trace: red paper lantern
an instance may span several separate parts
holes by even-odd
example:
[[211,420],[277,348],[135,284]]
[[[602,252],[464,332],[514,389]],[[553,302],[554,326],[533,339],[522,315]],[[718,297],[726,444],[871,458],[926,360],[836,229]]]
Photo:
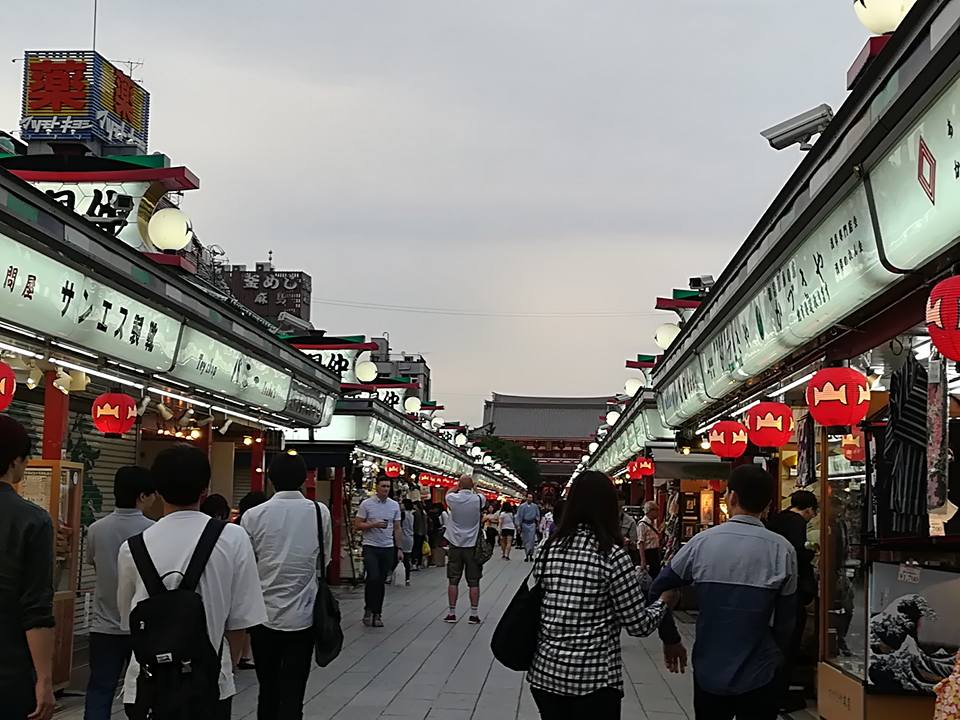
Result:
[[721,458],[730,459],[741,457],[746,451],[748,444],[748,432],[747,427],[737,421],[720,421],[713,426],[709,433],[708,438],[713,453]]
[[388,461],[384,467],[384,472],[387,477],[394,478],[398,477],[401,474],[402,470],[400,463],[393,461]]
[[429,485],[431,481],[431,477],[429,473],[423,472],[420,473],[418,478],[421,485]]
[[948,359],[960,362],[960,276],[953,276],[935,285],[930,292],[926,310],[926,319],[927,329],[934,346]]
[[636,480],[641,478],[639,470],[639,458],[633,460],[628,462],[627,467],[627,478],[631,480]]
[[794,421],[791,409],[787,404],[773,402],[762,402],[747,411],[745,421],[750,441],[759,447],[770,448],[780,448],[788,443],[794,429]]
[[638,467],[639,477],[647,477],[655,475],[655,464],[653,459],[648,457],[641,457],[637,459]]
[[844,436],[841,441],[841,447],[843,455],[848,461],[860,463],[865,462],[866,457],[864,436],[861,430],[855,429],[853,433]]
[[825,368],[814,375],[807,388],[806,398],[810,413],[816,422],[825,427],[850,427],[856,425],[865,419],[869,411],[870,399],[869,380],[861,373],[848,367]]
[[16,377],[13,369],[6,363],[0,362],[0,411],[6,410],[13,401],[16,389]]
[[93,401],[91,413],[93,422],[97,429],[108,437],[120,437],[131,429],[135,423],[137,416],[137,404],[134,398],[126,394],[118,392],[109,392],[99,396]]

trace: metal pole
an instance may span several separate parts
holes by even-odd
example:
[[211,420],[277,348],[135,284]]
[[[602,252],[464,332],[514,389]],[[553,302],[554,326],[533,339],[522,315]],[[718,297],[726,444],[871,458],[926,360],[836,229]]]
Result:
[[93,3],[94,7],[93,18],[93,37],[92,48],[95,52],[96,48],[97,24],[98,8],[98,0],[94,0]]

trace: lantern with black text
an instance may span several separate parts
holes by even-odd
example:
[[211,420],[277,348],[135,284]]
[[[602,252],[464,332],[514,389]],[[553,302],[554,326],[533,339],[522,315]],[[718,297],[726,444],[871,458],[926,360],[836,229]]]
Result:
[[96,428],[108,437],[120,437],[131,429],[135,423],[137,416],[137,407],[135,399],[128,395],[118,392],[109,392],[99,396],[93,401],[91,413],[93,422]]
[[640,477],[647,477],[655,475],[655,464],[653,459],[648,457],[641,457],[637,459],[637,469]]
[[722,458],[729,459],[741,457],[746,451],[748,444],[748,429],[742,424],[735,421],[720,421],[713,426],[708,435],[712,453]]
[[791,409],[787,404],[773,402],[762,402],[747,411],[745,421],[750,441],[759,447],[770,448],[780,448],[788,443],[794,429],[794,421]]
[[842,452],[845,458],[850,462],[861,463],[865,462],[866,453],[864,443],[864,436],[861,430],[855,429],[853,433],[843,436],[841,443]]
[[388,461],[384,467],[384,472],[387,477],[394,478],[398,477],[401,474],[402,470],[400,463],[393,461]]
[[932,342],[945,357],[956,362],[960,362],[960,276],[953,276],[935,285],[931,290],[926,309],[926,324]]
[[0,411],[6,410],[12,402],[16,391],[16,379],[14,371],[7,363],[0,362]]
[[850,427],[856,425],[865,419],[869,411],[870,399],[869,380],[861,373],[848,367],[825,368],[816,373],[807,388],[806,398],[810,413],[816,422],[825,427]]

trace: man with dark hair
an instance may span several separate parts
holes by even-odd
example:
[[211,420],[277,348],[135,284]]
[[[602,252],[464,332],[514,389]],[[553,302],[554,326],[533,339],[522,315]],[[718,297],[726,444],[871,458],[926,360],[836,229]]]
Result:
[[13,720],[50,720],[55,704],[52,679],[54,644],[53,585],[53,528],[48,511],[20,497],[15,488],[22,481],[31,449],[31,439],[22,425],[9,416],[0,415],[0,536],[5,540],[0,556],[0,704],[3,718]]
[[[730,520],[696,535],[671,560],[652,585],[649,597],[658,598],[663,592],[686,585],[695,585],[700,610],[693,654],[695,693],[696,720],[731,720],[737,716],[760,720],[776,720],[780,704],[778,671],[793,632],[797,584],[797,561],[795,549],[784,538],[766,529],[760,518],[773,501],[775,481],[763,468],[753,463],[735,467],[729,480],[726,498]],[[671,616],[667,615],[661,627],[667,666],[671,672],[684,672],[687,655]]]
[[[314,648],[313,612],[317,591],[317,577],[330,561],[332,549],[332,528],[330,512],[323,504],[310,501],[300,491],[307,478],[307,467],[302,457],[280,454],[271,462],[268,475],[276,491],[268,501],[250,509],[242,516],[241,525],[250,535],[257,561],[260,581],[267,612],[267,621],[250,632],[259,685],[258,720],[300,720],[302,709]],[[319,511],[323,532],[323,544],[321,548],[317,515]],[[323,552],[324,568],[319,567],[319,556]]]
[[[203,568],[197,588],[202,600],[209,640],[220,657],[219,701],[213,715],[202,720],[228,720],[231,714],[231,700],[236,691],[233,671],[243,647],[245,630],[264,624],[266,616],[254,553],[248,535],[242,528],[232,524],[224,524],[209,559]],[[209,485],[211,471],[208,456],[198,448],[186,445],[177,445],[161,452],[154,461],[151,471],[156,490],[163,500],[164,517],[141,534],[149,557],[167,588],[177,588],[209,522],[218,522],[199,512],[199,505]],[[150,596],[138,570],[128,541],[121,546],[118,561],[118,604],[122,629],[128,633],[131,610]],[[137,681],[141,669],[134,656],[130,661],[126,675],[124,696],[128,717],[134,720],[148,717],[152,709],[137,703]]]
[[402,538],[400,505],[390,497],[393,482],[387,477],[380,477],[377,483],[376,494],[361,502],[354,520],[355,529],[362,532],[363,556],[365,575],[365,607],[363,622],[364,626],[383,627],[382,616],[386,579],[402,559]]
[[794,670],[799,663],[807,617],[807,607],[817,596],[817,585],[814,569],[815,552],[807,547],[807,528],[810,521],[819,513],[819,502],[816,494],[805,490],[798,490],[791,495],[789,509],[772,517],[768,523],[768,528],[786,539],[793,547],[798,557],[798,578],[796,623],[781,673],[781,711],[793,712],[806,708],[806,701],[802,693],[790,693],[790,686]]
[[115,510],[89,527],[86,543],[87,562],[94,566],[96,574],[95,593],[89,639],[90,674],[87,687],[85,706],[85,720],[108,720],[111,714],[113,700],[126,663],[132,651],[129,633],[123,630],[117,602],[117,559],[121,545],[131,537],[144,531],[155,523],[143,515],[143,510],[153,502],[155,495],[152,478],[148,469],[136,466],[125,466],[117,471],[114,482]]

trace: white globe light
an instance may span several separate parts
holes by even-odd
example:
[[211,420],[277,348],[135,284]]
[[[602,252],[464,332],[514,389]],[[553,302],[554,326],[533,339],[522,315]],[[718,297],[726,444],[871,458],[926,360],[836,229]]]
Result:
[[663,350],[667,350],[675,340],[681,331],[680,327],[674,323],[667,323],[658,327],[655,333],[654,339],[657,346]]
[[462,433],[458,433],[455,437],[454,442],[458,447],[462,447],[469,441],[466,435]]
[[621,414],[617,411],[614,410],[607,413],[606,418],[606,422],[608,426],[614,426],[620,420]]
[[625,393],[630,397],[634,397],[642,390],[645,385],[645,380],[641,377],[631,377],[626,380],[624,387]]
[[147,229],[151,244],[160,251],[173,253],[182,250],[189,244],[193,237],[192,225],[189,219],[183,212],[176,208],[165,208],[154,213],[149,220]]
[[497,462],[494,466],[495,469],[499,471],[500,470],[502,470],[502,464],[498,463]]
[[355,370],[357,380],[362,383],[371,383],[377,379],[379,372],[376,364],[370,361],[364,361],[357,364]]
[[493,463],[493,458],[490,456],[485,456],[483,459],[483,464],[485,465],[489,465]]
[[591,454],[595,452],[599,448],[599,444],[596,442],[591,442],[588,447],[588,449]]
[[582,463],[586,464],[585,463],[589,462],[590,459],[590,455],[585,455],[583,456],[582,457]]
[[916,0],[858,0],[854,2],[855,12],[860,22],[871,32],[877,35],[882,35],[896,31]]
[[440,416],[436,416],[431,419],[431,423],[434,428],[439,429],[445,424],[445,420]]
[[475,446],[470,449],[470,455],[473,457],[480,457],[483,452],[480,446]]
[[420,399],[416,396],[412,396],[405,399],[404,404],[404,408],[406,412],[411,413],[416,413],[420,411],[422,407],[422,403]]

